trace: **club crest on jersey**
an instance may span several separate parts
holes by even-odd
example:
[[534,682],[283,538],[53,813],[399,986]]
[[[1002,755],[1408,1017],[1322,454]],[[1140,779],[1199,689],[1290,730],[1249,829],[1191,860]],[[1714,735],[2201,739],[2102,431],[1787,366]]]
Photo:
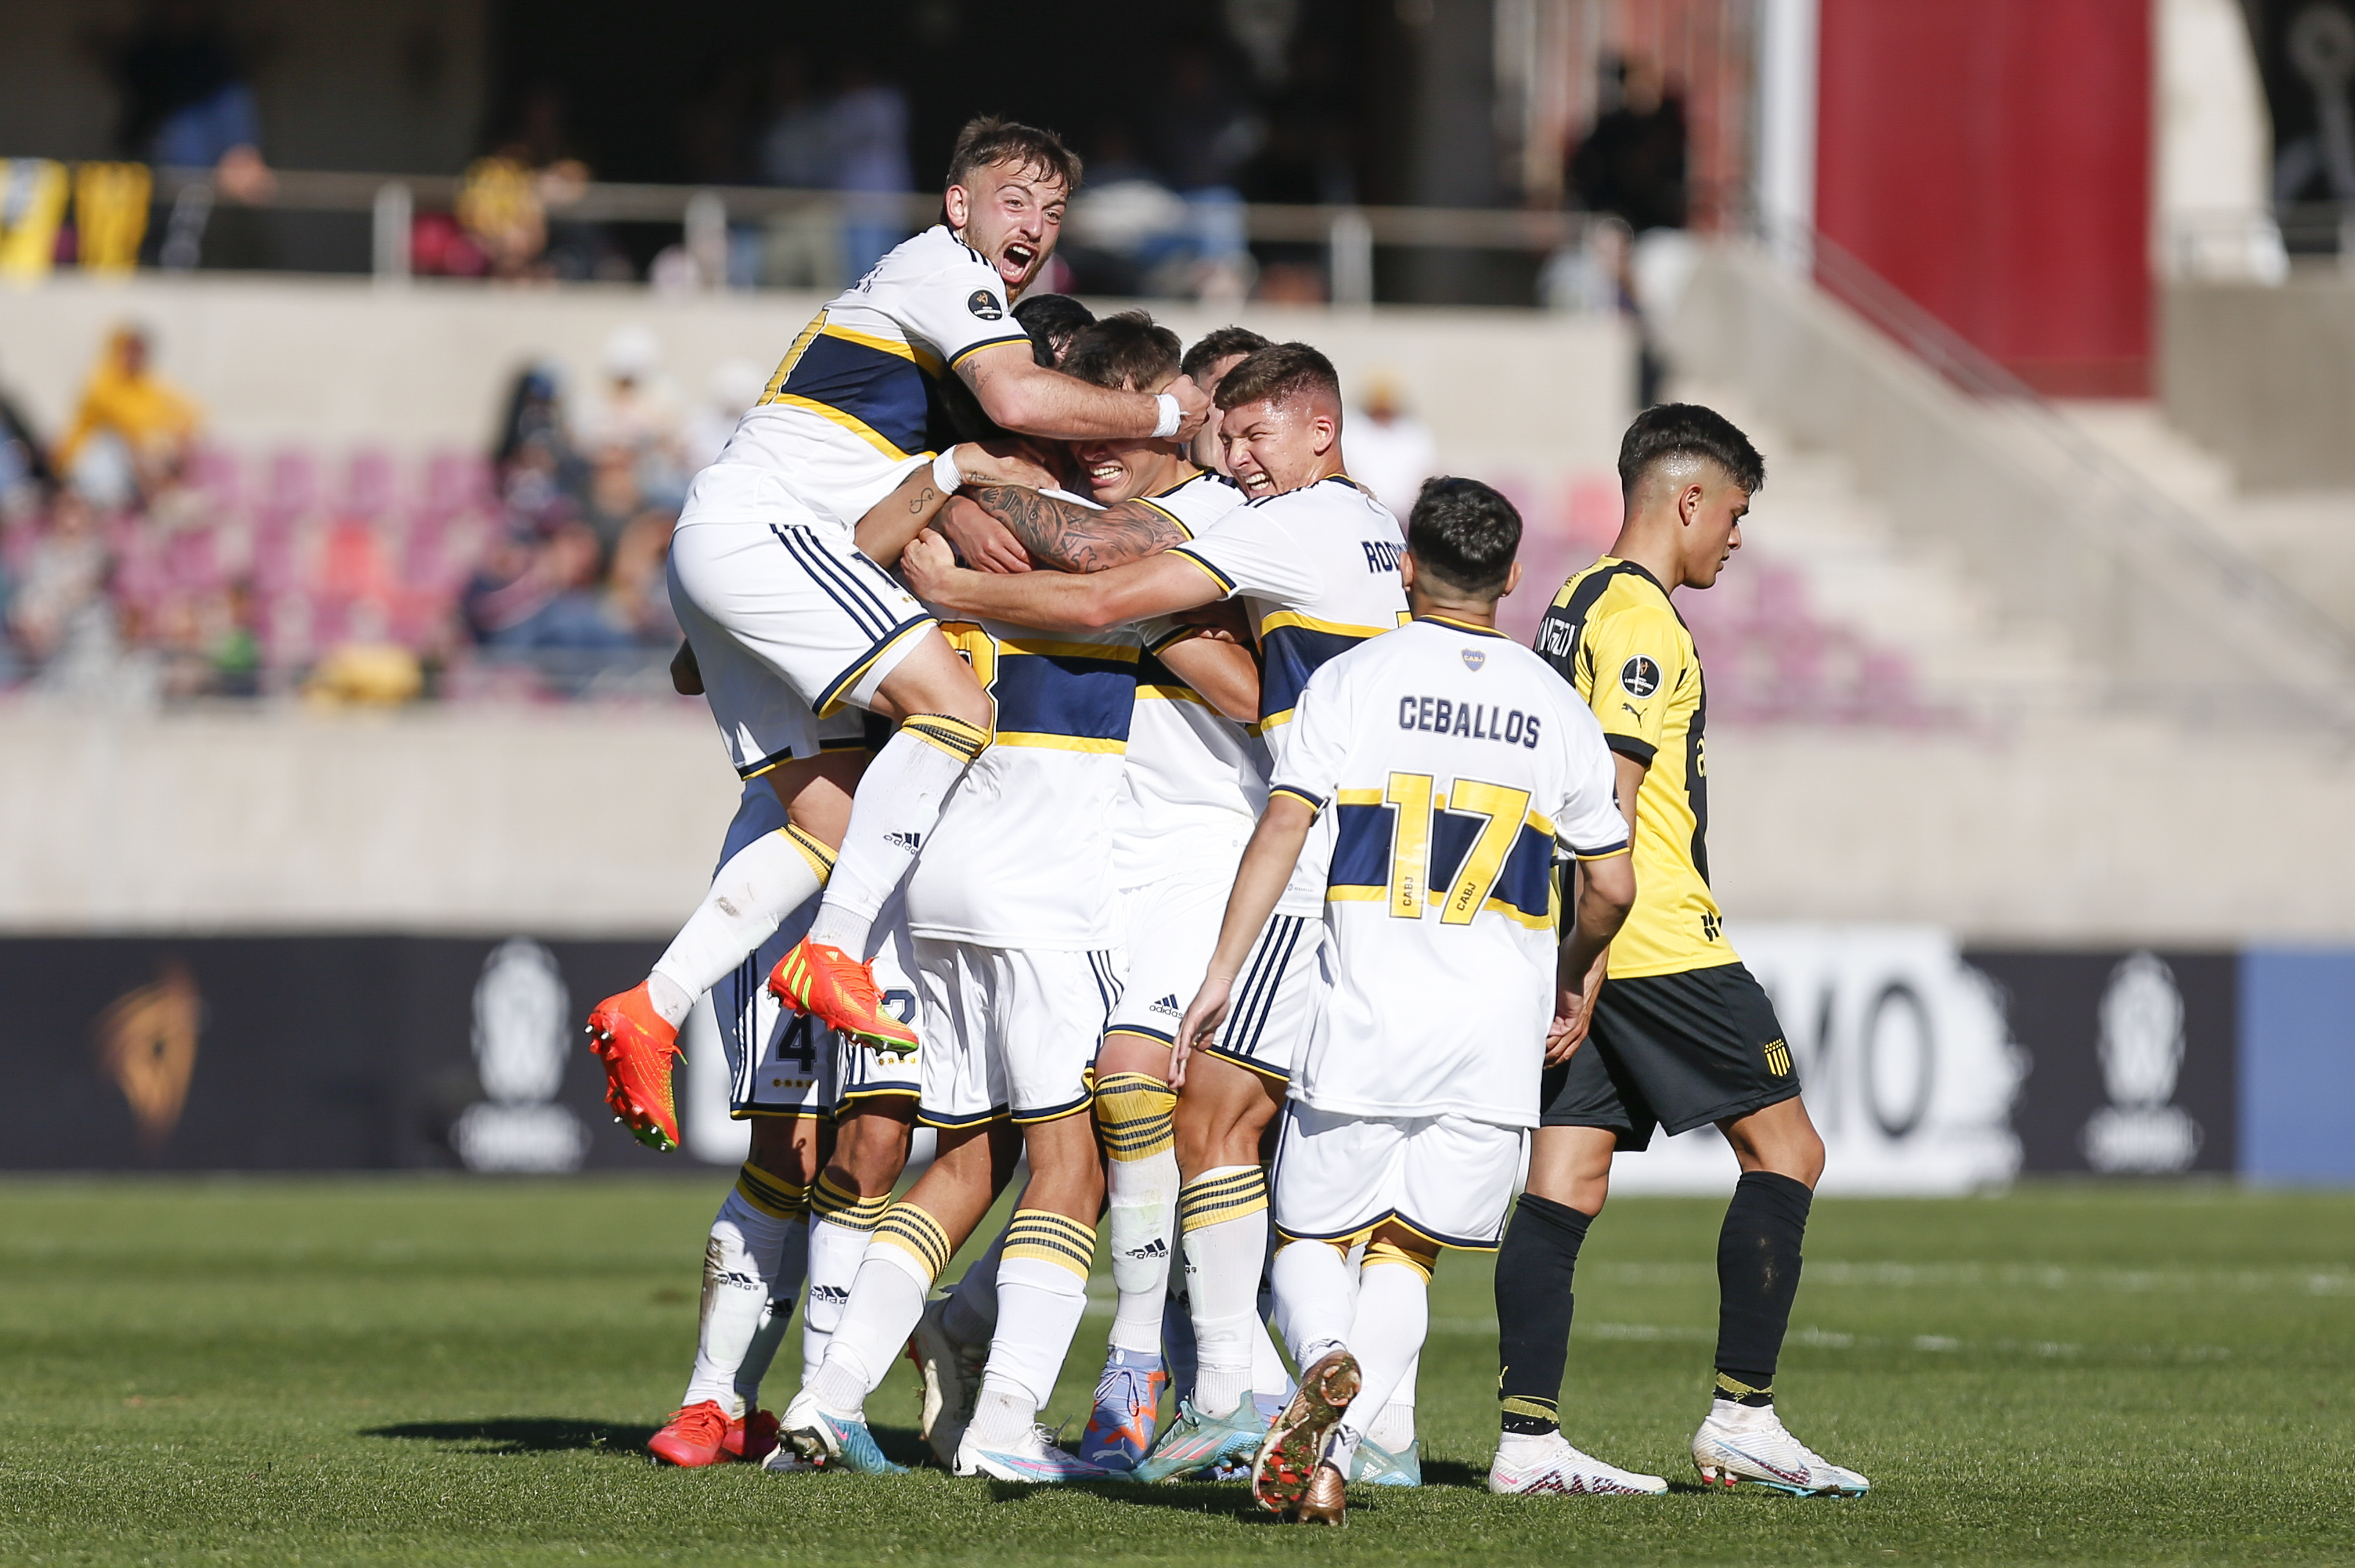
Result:
[[976,290],[968,297],[967,307],[971,314],[981,319],[991,321],[1001,319],[1004,312],[995,294],[989,290]]
[[1619,677],[1620,684],[1629,695],[1638,698],[1647,698],[1658,690],[1662,682],[1662,672],[1657,662],[1646,656],[1638,655],[1628,658],[1623,666]]
[[1485,650],[1466,648],[1459,650],[1461,658],[1467,670],[1476,673],[1484,667],[1487,656]]

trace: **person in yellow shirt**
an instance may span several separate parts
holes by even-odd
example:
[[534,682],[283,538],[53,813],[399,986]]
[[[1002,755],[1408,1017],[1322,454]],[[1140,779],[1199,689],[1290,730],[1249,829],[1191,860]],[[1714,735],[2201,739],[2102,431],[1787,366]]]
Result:
[[1584,977],[1580,1007],[1552,1035],[1525,1193],[1499,1251],[1496,1289],[1500,1326],[1500,1448],[1489,1484],[1497,1491],[1587,1491],[1599,1467],[1561,1437],[1557,1410],[1572,1312],[1571,1275],[1588,1225],[1604,1206],[1614,1151],[1645,1149],[1657,1125],[1672,1135],[1714,1124],[1732,1146],[1741,1171],[1718,1243],[1721,1307],[1714,1399],[1691,1445],[1695,1467],[1712,1488],[1751,1483],[1792,1495],[1854,1495],[1869,1489],[1865,1477],[1825,1460],[1784,1429],[1771,1384],[1797,1287],[1806,1221],[1825,1157],[1771,999],[1728,944],[1708,880],[1704,676],[1696,647],[1670,598],[1678,589],[1709,589],[1741,544],[1740,522],[1764,478],[1764,460],[1745,435],[1719,413],[1692,404],[1648,408],[1625,432],[1619,459],[1625,521],[1607,555],[1567,582],[1548,611],[1534,645],[1594,712],[1614,757],[1619,801],[1632,830],[1636,901],[1601,965]]
[[58,443],[52,461],[59,475],[69,474],[76,458],[92,438],[102,433],[114,435],[125,446],[144,485],[151,475],[175,468],[197,429],[201,415],[199,404],[149,368],[150,347],[145,333],[136,326],[123,325],[111,334],[102,358],[86,383],[73,424]]

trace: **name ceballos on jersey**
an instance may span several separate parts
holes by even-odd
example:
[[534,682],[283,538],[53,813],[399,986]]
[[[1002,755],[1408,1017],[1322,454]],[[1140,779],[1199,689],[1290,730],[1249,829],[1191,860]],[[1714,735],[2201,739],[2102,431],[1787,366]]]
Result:
[[1495,705],[1439,697],[1408,695],[1398,699],[1398,728],[1470,739],[1494,741],[1534,750],[1540,743],[1543,724],[1540,716]]

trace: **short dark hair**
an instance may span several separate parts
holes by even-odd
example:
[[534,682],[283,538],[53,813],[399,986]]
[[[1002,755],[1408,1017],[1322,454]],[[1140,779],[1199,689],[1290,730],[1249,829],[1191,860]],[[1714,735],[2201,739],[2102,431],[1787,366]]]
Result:
[[1753,494],[1764,485],[1764,459],[1743,432],[1717,411],[1700,405],[1674,403],[1653,406],[1638,415],[1625,432],[1617,464],[1624,498],[1632,501],[1636,487],[1654,466],[1671,458],[1694,457],[1706,458],[1744,491]]
[[1255,351],[1234,367],[1220,383],[1215,401],[1222,411],[1257,401],[1283,402],[1318,392],[1338,402],[1340,396],[1338,377],[1329,360],[1319,351],[1302,342],[1273,344]]
[[1053,293],[1027,295],[1013,305],[1012,315],[1032,341],[1035,362],[1042,368],[1054,368],[1080,332],[1094,324],[1097,318],[1083,304],[1069,296]]
[[1068,193],[1079,189],[1083,167],[1079,155],[1065,145],[1057,133],[992,115],[980,115],[967,122],[959,133],[949,163],[945,186],[964,186],[977,170],[1007,162],[1060,181]]
[[1237,356],[1247,356],[1270,346],[1270,341],[1262,335],[1240,325],[1228,325],[1212,330],[1186,349],[1181,364],[1181,373],[1199,382],[1204,373],[1220,360]]
[[1473,479],[1441,475],[1425,480],[1411,512],[1406,529],[1406,547],[1415,560],[1418,571],[1437,578],[1442,585],[1478,599],[1500,597],[1516,557],[1524,525],[1512,503],[1491,486]]
[[1073,337],[1061,368],[1070,375],[1099,386],[1143,391],[1157,388],[1180,374],[1181,341],[1172,330],[1158,325],[1144,310],[1129,310],[1096,321]]

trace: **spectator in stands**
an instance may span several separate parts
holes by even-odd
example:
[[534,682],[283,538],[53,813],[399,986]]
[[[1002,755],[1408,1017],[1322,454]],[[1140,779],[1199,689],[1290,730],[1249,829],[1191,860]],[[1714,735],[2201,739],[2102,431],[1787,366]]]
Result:
[[1687,131],[1682,100],[1668,91],[1657,64],[1636,55],[1618,63],[1614,72],[1614,101],[1602,112],[1569,160],[1568,181],[1579,205],[1588,211],[1615,213],[1638,234],[1654,228],[1683,229],[1688,219]]
[[[768,122],[759,143],[761,177],[770,185],[802,190],[826,189],[833,185],[834,165],[830,155],[827,106],[812,91],[806,58],[796,50],[783,50],[771,59]],[[763,230],[761,280],[769,286],[837,292],[843,284],[844,243],[837,214],[827,207],[815,206],[770,219]]]
[[8,521],[40,504],[58,481],[47,450],[16,404],[0,389],[0,521]]
[[83,496],[69,488],[59,493],[27,561],[22,581],[9,602],[9,633],[29,659],[52,677],[44,684],[82,686],[92,671],[111,667],[120,653],[119,613],[107,592],[113,564],[93,508]]
[[161,476],[179,469],[198,429],[201,410],[194,400],[151,370],[149,339],[142,328],[125,324],[112,332],[101,359],[85,386],[73,423],[58,445],[52,461],[57,473],[75,477],[76,464],[101,440],[112,442],[129,468],[133,487],[143,493],[154,487]]
[[124,154],[153,165],[213,169],[217,187],[233,200],[248,203],[267,198],[275,184],[262,155],[259,107],[247,75],[212,6],[202,0],[157,0],[115,57],[115,72],[123,98],[120,139]]
[[687,478],[680,449],[680,413],[672,388],[660,370],[661,345],[652,329],[637,323],[617,327],[606,339],[600,356],[603,383],[597,396],[585,401],[579,413],[576,443],[601,475],[617,461],[627,465],[633,492],[632,513],[639,497],[675,511],[683,502]]
[[1441,471],[1436,446],[1428,426],[1405,410],[1397,379],[1388,372],[1379,372],[1368,380],[1362,405],[1347,415],[1349,473],[1398,517],[1410,512],[1425,479]]
[[913,187],[907,145],[909,112],[905,92],[896,84],[879,79],[870,61],[854,54],[845,63],[839,91],[826,110],[826,143],[834,188],[845,194],[843,211],[843,256],[846,280],[858,279],[909,233],[901,197]]

